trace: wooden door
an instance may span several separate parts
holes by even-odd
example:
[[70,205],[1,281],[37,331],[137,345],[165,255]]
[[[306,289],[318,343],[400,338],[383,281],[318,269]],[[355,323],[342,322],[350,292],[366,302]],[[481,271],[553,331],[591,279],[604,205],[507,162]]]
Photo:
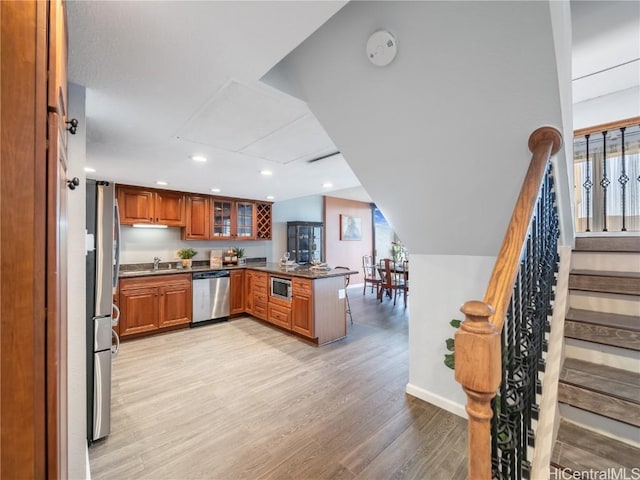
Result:
[[[48,142],[47,163],[47,267],[46,286],[47,304],[46,345],[47,445],[47,473],[50,478],[67,478],[67,472],[67,303],[67,146],[67,82],[66,78],[67,56],[67,36],[64,4],[60,1],[51,1],[49,5],[49,62],[48,103],[49,109],[47,135]],[[72,200],[85,202],[85,198],[76,196]]]
[[192,319],[192,300],[191,283],[182,282],[176,284],[159,287],[159,319],[158,326],[159,328],[190,323]]
[[118,203],[120,211],[120,223],[124,225],[141,224],[145,224],[154,223],[154,191],[127,187],[118,187],[117,193]]
[[291,329],[296,332],[309,337],[313,338],[315,333],[314,330],[313,307],[313,283],[309,280],[294,278],[292,288],[292,300],[291,304],[292,314],[292,322]]
[[309,337],[314,337],[313,326],[313,308],[312,297],[304,294],[295,294],[292,300],[291,315],[291,329],[296,332]]
[[158,287],[150,287],[146,288],[126,289],[120,289],[119,307],[120,305],[120,336],[125,337],[133,334],[157,330],[159,325],[158,315],[159,311],[158,291]]
[[187,197],[186,210],[186,227],[183,232],[183,239],[198,240],[209,240],[210,214],[210,208],[209,197],[202,196],[191,195]]
[[245,310],[245,274],[244,270],[234,270],[230,272],[230,314],[233,315],[243,313]]
[[181,227],[186,225],[185,218],[185,197],[182,193],[166,191],[156,191],[154,210],[155,208],[155,223],[157,223],[169,226],[177,226]]

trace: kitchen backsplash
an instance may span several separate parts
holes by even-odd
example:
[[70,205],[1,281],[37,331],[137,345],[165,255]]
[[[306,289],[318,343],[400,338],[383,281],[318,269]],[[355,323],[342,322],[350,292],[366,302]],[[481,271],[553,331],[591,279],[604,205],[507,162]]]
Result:
[[178,261],[177,251],[182,248],[194,248],[198,253],[193,260],[209,260],[209,254],[212,249],[224,250],[229,247],[240,247],[245,249],[245,257],[266,257],[268,261],[272,261],[272,242],[266,241],[185,241],[180,238],[180,228],[154,229],[136,228],[129,226],[121,226],[122,235],[121,246],[121,263],[125,264],[153,262],[153,257],[159,257],[165,262],[171,262]]

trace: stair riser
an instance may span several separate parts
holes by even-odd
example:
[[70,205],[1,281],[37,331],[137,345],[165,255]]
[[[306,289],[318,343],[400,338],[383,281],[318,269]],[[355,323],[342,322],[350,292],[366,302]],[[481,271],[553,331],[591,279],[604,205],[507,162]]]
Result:
[[566,320],[565,323],[565,337],[591,342],[639,351],[640,351],[640,334],[636,332],[614,328]]
[[638,427],[640,427],[640,405],[603,394],[587,390],[571,385],[560,383],[558,394],[558,401],[596,414]]
[[581,275],[571,274],[569,280],[569,290],[590,291],[608,293],[631,295],[640,295],[640,279],[628,277],[616,277],[592,275]]
[[632,315],[636,316],[640,315],[640,297],[627,295],[618,295],[606,293],[591,292],[575,291],[571,291],[569,297],[569,306],[576,309],[587,310],[610,313],[615,313],[625,315]]
[[622,253],[592,252],[574,252],[572,256],[571,263],[572,269],[577,270],[594,270],[605,271],[628,272],[640,272],[640,255],[636,254]]
[[609,234],[605,234],[600,236],[592,233],[583,236],[576,237],[576,251],[604,251],[633,252],[637,253],[640,252],[640,238],[636,233],[614,237]]
[[634,372],[640,371],[640,352],[620,348],[611,346],[591,343],[569,338],[565,338],[565,348],[564,353],[566,358],[573,358],[581,360]]
[[599,433],[613,439],[618,440],[640,449],[640,428],[630,425],[580,409],[561,403],[559,406],[560,414],[563,419],[571,422],[582,427]]

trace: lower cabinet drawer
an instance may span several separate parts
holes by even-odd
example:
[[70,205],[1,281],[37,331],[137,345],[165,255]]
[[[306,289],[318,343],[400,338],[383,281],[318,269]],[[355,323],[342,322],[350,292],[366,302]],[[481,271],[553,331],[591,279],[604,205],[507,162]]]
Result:
[[265,306],[268,302],[268,295],[265,293],[255,293],[253,294],[254,302],[257,303],[263,303]]
[[267,320],[268,319],[267,310],[267,302],[255,301],[253,308],[253,315],[258,318],[263,320]]
[[283,328],[290,330],[291,328],[291,310],[275,305],[269,304],[268,313],[268,321]]

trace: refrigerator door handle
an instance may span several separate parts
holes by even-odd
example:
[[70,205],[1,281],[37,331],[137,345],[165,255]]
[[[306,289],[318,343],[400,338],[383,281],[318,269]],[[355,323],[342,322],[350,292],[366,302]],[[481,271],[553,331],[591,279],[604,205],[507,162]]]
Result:
[[115,304],[113,304],[113,311],[115,312],[116,316],[114,317],[112,313],[112,319],[111,323],[113,327],[114,326],[118,325],[120,316],[120,311],[119,307]]
[[120,214],[117,199],[114,199],[114,216],[115,238],[115,263],[113,283],[113,289],[115,294],[118,287],[120,266],[120,249],[121,237]]
[[116,357],[117,357],[119,351],[120,345],[120,341],[119,337],[117,333],[113,328],[112,330],[112,334],[116,341],[115,345],[112,345],[111,349],[111,353],[112,359]]

